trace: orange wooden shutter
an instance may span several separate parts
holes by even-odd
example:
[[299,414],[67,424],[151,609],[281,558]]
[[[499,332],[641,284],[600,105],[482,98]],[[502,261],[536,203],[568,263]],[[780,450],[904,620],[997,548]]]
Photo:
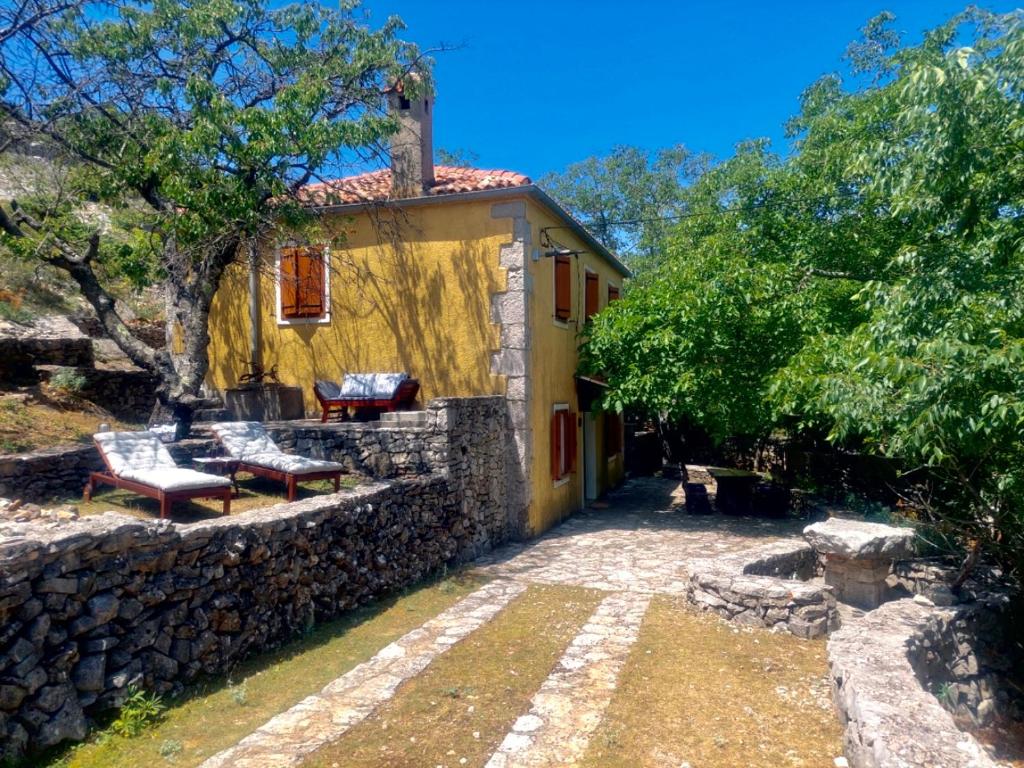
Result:
[[318,317],[324,314],[324,261],[322,251],[317,248],[309,248],[300,249],[297,272],[299,278],[298,283],[299,288],[297,306],[297,315],[303,317]]
[[610,303],[620,298],[620,289],[616,286],[608,285],[608,302]]
[[595,273],[587,272],[585,278],[585,308],[586,318],[589,319],[599,311],[599,276]]
[[571,303],[572,299],[571,282],[571,262],[569,256],[560,255],[555,257],[555,316],[560,320],[568,320],[571,315]]
[[552,415],[551,424],[551,455],[550,459],[552,480],[558,481],[561,477],[561,424],[560,417],[563,412],[559,411],[555,411]]
[[569,473],[576,472],[577,440],[577,417],[575,413],[567,410],[565,413],[568,439],[567,452],[568,456],[567,467]]
[[298,317],[298,249],[292,248],[281,249],[280,260],[280,275],[279,280],[281,300],[281,316],[285,318]]

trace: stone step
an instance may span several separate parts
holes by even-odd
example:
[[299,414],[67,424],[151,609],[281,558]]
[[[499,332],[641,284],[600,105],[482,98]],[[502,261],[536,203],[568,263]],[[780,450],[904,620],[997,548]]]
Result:
[[196,411],[194,417],[194,421],[199,422],[208,422],[231,421],[236,420],[231,411],[223,408],[210,408],[208,409],[201,409]]
[[397,411],[381,413],[380,420],[382,426],[426,426],[427,413],[424,411]]

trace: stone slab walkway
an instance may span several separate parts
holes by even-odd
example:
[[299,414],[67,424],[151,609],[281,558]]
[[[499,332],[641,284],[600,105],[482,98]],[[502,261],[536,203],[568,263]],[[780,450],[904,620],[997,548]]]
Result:
[[433,659],[491,619],[513,599],[527,589],[524,585],[508,581],[495,581],[483,587],[380,651],[371,659],[330,683],[318,694],[308,697],[285,712],[275,717],[231,748],[223,751],[203,762],[200,768],[283,768],[299,765],[307,755],[341,736],[392,697],[401,683],[425,669]]
[[300,765],[309,754],[342,735],[394,696],[400,685],[426,668],[437,656],[487,622],[532,583],[580,586],[609,592],[532,699],[530,710],[518,718],[488,763],[486,768],[521,768],[575,764],[581,758],[614,693],[618,675],[629,654],[653,594],[682,595],[686,590],[688,564],[798,538],[803,524],[745,518],[691,517],[680,510],[679,482],[639,478],[611,496],[606,507],[582,511],[535,541],[503,547],[478,560],[473,570],[495,580],[384,649],[372,658],[269,722],[231,748],[205,761],[200,768],[282,768]]
[[602,601],[588,622],[570,644],[560,661],[533,698],[530,711],[517,720],[497,751],[487,763],[486,768],[528,768],[553,765],[574,765],[584,755],[591,736],[599,724],[615,690],[619,673],[639,632],[639,627],[650,601],[650,596],[637,596],[625,593],[614,593]]

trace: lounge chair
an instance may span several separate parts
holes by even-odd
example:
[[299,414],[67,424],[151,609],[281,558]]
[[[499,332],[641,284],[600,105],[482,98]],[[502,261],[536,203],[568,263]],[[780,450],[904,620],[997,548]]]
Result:
[[389,412],[410,407],[419,391],[420,385],[417,379],[409,378],[406,373],[354,373],[345,375],[341,385],[329,381],[319,380],[314,383],[314,393],[322,409],[321,421],[325,422],[336,412],[340,419],[344,419],[348,408],[359,409],[377,409]]
[[169,516],[172,502],[196,498],[222,498],[224,515],[230,515],[231,481],[227,478],[178,467],[158,436],[151,432],[102,432],[94,435],[94,442],[108,470],[101,472],[91,472],[83,494],[86,501],[90,500],[97,484],[107,484],[158,500],[160,507],[160,519]]
[[298,482],[322,479],[333,479],[335,493],[340,489],[340,476],[344,470],[343,464],[284,453],[274,442],[259,422],[220,422],[211,425],[212,431],[227,454],[239,462],[239,471],[286,483],[288,502],[295,500]]

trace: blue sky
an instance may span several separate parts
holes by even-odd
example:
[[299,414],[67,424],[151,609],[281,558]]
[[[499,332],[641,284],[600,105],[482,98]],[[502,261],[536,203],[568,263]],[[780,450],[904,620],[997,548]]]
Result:
[[[766,137],[784,148],[783,123],[797,111],[800,92],[822,74],[842,70],[844,49],[867,20],[885,8],[897,14],[896,26],[911,42],[964,7],[966,0],[803,0],[747,2],[654,2],[650,0],[575,2],[520,0],[512,4],[485,0],[363,0],[372,20],[381,21],[389,14],[397,14],[409,25],[404,36],[425,48],[445,43],[459,48],[436,56],[437,98],[434,133],[435,146],[475,151],[479,167],[518,170],[535,178],[593,154],[604,154],[615,144],[632,144],[651,150],[676,143],[724,157],[743,138]],[[1001,12],[1013,9],[1016,3],[992,1],[980,5]]]

